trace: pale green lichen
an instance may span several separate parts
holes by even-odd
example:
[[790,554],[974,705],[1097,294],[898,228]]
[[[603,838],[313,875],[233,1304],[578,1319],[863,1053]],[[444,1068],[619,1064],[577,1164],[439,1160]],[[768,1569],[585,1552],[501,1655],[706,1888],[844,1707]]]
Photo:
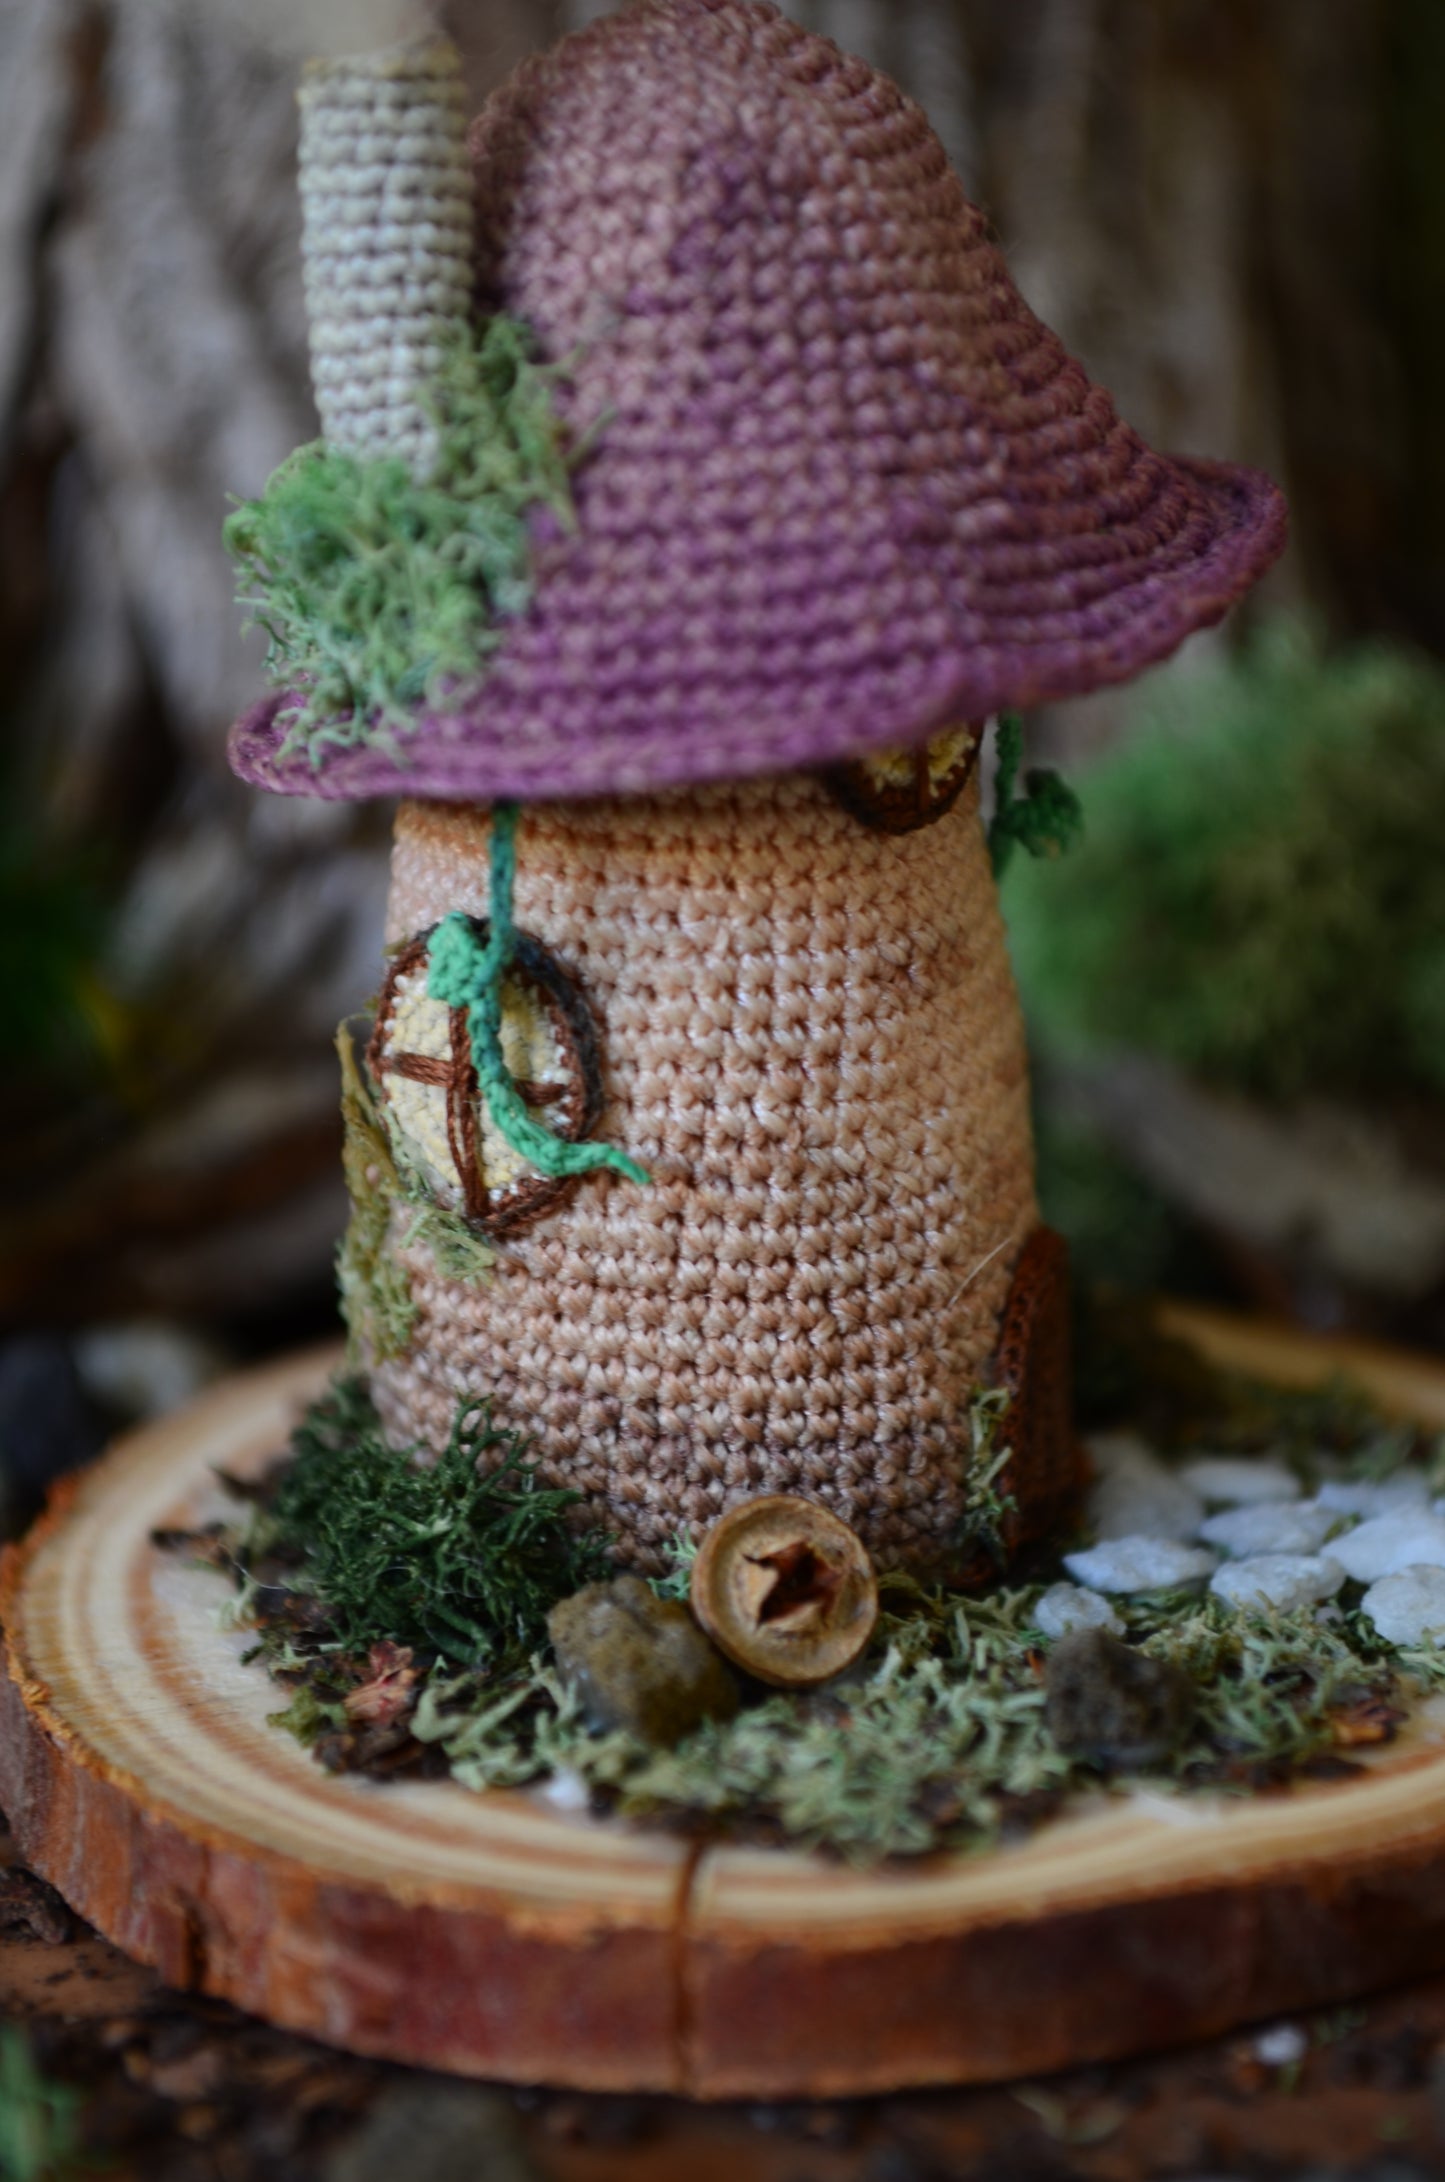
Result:
[[965,1461],[963,1506],[953,1540],[961,1565],[981,1553],[1000,1568],[1007,1557],[1005,1526],[1016,1505],[1012,1495],[1000,1491],[999,1482],[1013,1451],[1003,1434],[1012,1399],[1005,1388],[980,1388],[975,1391],[966,1414],[967,1451]]
[[341,1306],[351,1339],[352,1360],[382,1361],[408,1352],[418,1316],[408,1274],[397,1252],[417,1244],[425,1246],[442,1277],[472,1285],[487,1278],[496,1253],[461,1217],[434,1197],[427,1184],[398,1151],[366,1071],[357,1054],[352,1024],[341,1024],[335,1041],[342,1077],[343,1171],[351,1201],[351,1217],[338,1252],[337,1269]]
[[[728,1829],[761,1830],[859,1862],[984,1845],[1070,1791],[1100,1783],[1098,1771],[1060,1751],[1048,1730],[1041,1668],[1044,1643],[1031,1619],[1043,1586],[1001,1590],[983,1599],[964,1599],[886,1578],[879,1630],[864,1666],[824,1692],[773,1695],[726,1722],[708,1722],[672,1751],[649,1750],[622,1733],[591,1734],[573,1695],[542,1654],[505,1683],[464,1677],[431,1681],[412,1725],[418,1739],[441,1747],[457,1780],[466,1787],[518,1786],[566,1772],[625,1815],[652,1820],[685,1813]],[[1445,1683],[1445,1655],[1393,1653],[1357,1614],[1323,1626],[1312,1613],[1241,1616],[1216,1601],[1176,1595],[1121,1603],[1127,1635],[1145,1650],[1185,1666],[1199,1698],[1194,1728],[1176,1753],[1148,1776],[1163,1791],[1202,1785],[1239,1791],[1333,1748],[1338,1713],[1401,1678],[1421,1689]]]
[[438,455],[429,477],[417,481],[399,456],[365,458],[319,442],[298,449],[275,470],[259,498],[236,505],[223,531],[242,586],[241,602],[269,640],[268,671],[275,682],[304,692],[288,717],[281,757],[304,750],[318,766],[329,749],[379,742],[396,750],[419,707],[476,684],[509,619],[524,610],[532,595],[530,522],[538,508],[550,508],[565,525],[573,521],[567,458],[551,392],[557,374],[537,365],[527,328],[501,315],[461,335],[450,348],[429,396],[439,430]]

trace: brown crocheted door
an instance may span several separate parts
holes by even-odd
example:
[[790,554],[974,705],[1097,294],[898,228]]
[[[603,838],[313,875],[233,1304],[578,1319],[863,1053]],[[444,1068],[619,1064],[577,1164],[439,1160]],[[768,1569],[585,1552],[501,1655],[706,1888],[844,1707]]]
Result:
[[[400,1153],[436,1195],[492,1238],[516,1232],[567,1203],[580,1178],[542,1176],[509,1146],[488,1115],[473,1063],[465,1009],[447,1007],[427,993],[429,932],[418,935],[398,953],[386,978],[366,1059],[388,1110]],[[604,1100],[596,1025],[579,982],[537,939],[519,931],[512,964],[502,989],[502,1044],[508,1067],[524,1102],[544,1115],[549,1129],[566,1141],[580,1141],[599,1126]],[[482,938],[486,923],[473,919]]]
[[906,834],[935,822],[953,807],[975,768],[985,722],[973,722],[949,729],[914,749],[889,751],[829,769],[825,776],[837,800],[863,824],[891,834]]
[[1000,1485],[1017,1501],[1018,1513],[1012,1543],[1019,1546],[1047,1533],[1079,1489],[1082,1463],[1074,1422],[1071,1353],[1071,1314],[1067,1244],[1055,1231],[1041,1226],[1030,1235],[1016,1265],[994,1362],[997,1383],[1007,1388],[1013,1400],[1003,1431],[1012,1451]]
[[[1074,1424],[1071,1349],[1071,1312],[1067,1245],[1057,1233],[1042,1225],[1031,1233],[1018,1258],[1001,1323],[992,1377],[1011,1397],[1002,1432],[1010,1454],[996,1486],[1010,1506],[1000,1530],[1009,1555],[1047,1535],[1069,1520],[1083,1481],[1083,1459]],[[968,1588],[996,1580],[998,1567],[984,1554],[953,1570],[952,1581]]]

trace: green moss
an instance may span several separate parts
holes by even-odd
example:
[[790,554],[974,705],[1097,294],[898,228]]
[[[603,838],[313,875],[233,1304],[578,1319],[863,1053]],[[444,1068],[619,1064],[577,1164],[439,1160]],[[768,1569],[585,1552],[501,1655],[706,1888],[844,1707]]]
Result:
[[492,1427],[486,1403],[461,1403],[447,1447],[429,1468],[388,1446],[368,1395],[358,1380],[341,1380],[309,1410],[291,1440],[291,1457],[264,1509],[268,1553],[297,1564],[299,1585],[315,1594],[326,1608],[332,1638],[350,1652],[387,1639],[460,1664],[503,1660],[540,1638],[550,1606],[606,1568],[596,1534],[574,1534],[566,1520],[579,1495],[541,1487],[521,1439]]
[[1150,1052],[1218,1083],[1275,1098],[1445,1087],[1445,862],[1438,849],[1438,813],[1445,804],[1445,675],[1423,659],[1378,644],[1330,654],[1298,630],[1275,626],[1233,663],[1192,680],[1166,680],[1130,741],[1089,774],[1089,835],[1076,854],[1038,886],[1021,870],[1006,889],[1006,908],[1025,1001],[1043,1046],[1077,1056],[1120,1046]]
[[[1047,1814],[1067,1793],[1100,1783],[1099,1772],[1059,1751],[1046,1726],[1040,1637],[1032,1622],[1039,1584],[970,1599],[885,1578],[879,1630],[862,1669],[823,1693],[770,1695],[727,1722],[709,1722],[672,1751],[649,1750],[622,1734],[592,1735],[573,1696],[541,1654],[510,1678],[438,1677],[429,1685],[412,1726],[419,1740],[441,1747],[458,1782],[473,1789],[527,1783],[565,1769],[626,1815],[646,1819],[677,1818],[828,1849],[855,1863],[986,1845],[1012,1826]],[[1216,1601],[1174,1595],[1116,1603],[1131,1641],[1186,1668],[1199,1698],[1194,1726],[1176,1753],[1148,1776],[1161,1788],[1253,1789],[1333,1749],[1339,1712],[1364,1701],[1386,1704],[1402,1672],[1424,1688],[1445,1680],[1442,1655],[1395,1655],[1356,1614],[1322,1627],[1312,1614],[1240,1616]]]
[[[864,1662],[830,1690],[763,1697],[730,1722],[709,1724],[670,1752],[646,1750],[623,1735],[590,1735],[574,1698],[542,1654],[508,1678],[438,1678],[428,1688],[413,1727],[419,1739],[441,1748],[463,1786],[516,1785],[566,1769],[609,1804],[640,1819],[677,1819],[829,1849],[857,1863],[984,1844],[1051,1811],[1065,1795],[1101,1782],[1097,1770],[1060,1752],[1046,1728],[1041,1665],[1046,1646],[1033,1621],[1044,1581],[967,1598],[893,1574],[883,1579],[881,1620]],[[1130,1642],[1183,1668],[1197,1691],[1194,1725],[1176,1753],[1148,1776],[1168,1793],[1203,1787],[1246,1793],[1336,1752],[1341,1719],[1374,1710],[1385,1732],[1411,1699],[1445,1681],[1445,1653],[1395,1651],[1351,1605],[1325,1623],[1313,1611],[1239,1614],[1218,1600],[1183,1591],[1114,1601]],[[1411,1432],[1384,1423],[1354,1390],[1339,1385],[1296,1393],[1218,1377],[1195,1362],[1183,1384],[1212,1444],[1282,1447],[1311,1479],[1325,1461],[1352,1475],[1378,1477],[1420,1459],[1430,1475],[1442,1457]],[[663,1590],[683,1592],[693,1548],[682,1539]],[[1170,1355],[1161,1351],[1155,1368],[1174,1387]],[[987,1449],[991,1411],[978,1425]]]
[[407,1274],[396,1255],[398,1246],[423,1243],[444,1278],[469,1283],[484,1281],[496,1259],[491,1247],[459,1215],[432,1197],[426,1183],[398,1156],[364,1066],[358,1057],[351,1023],[338,1027],[336,1046],[342,1079],[343,1169],[353,1211],[336,1260],[340,1298],[350,1335],[353,1362],[382,1360],[404,1354],[410,1345],[417,1314]]
[[[880,1579],[880,1620],[863,1659],[828,1687],[798,1694],[754,1690],[734,1721],[708,1723],[668,1752],[591,1730],[545,1648],[546,1609],[606,1568],[600,1544],[569,1531],[571,1495],[539,1491],[516,1443],[491,1430],[483,1405],[464,1406],[443,1461],[423,1472],[386,1448],[364,1390],[345,1381],[310,1412],[232,1554],[268,1666],[294,1693],[280,1724],[318,1745],[327,1762],[368,1763],[357,1731],[341,1729],[340,1699],[375,1671],[364,1651],[384,1639],[413,1648],[418,1676],[400,1732],[413,1764],[438,1753],[465,1788],[519,1785],[565,1771],[589,1787],[597,1804],[648,1821],[822,1848],[859,1863],[983,1845],[1046,1818],[1072,1793],[1111,1790],[1116,1777],[1058,1748],[1048,1728],[1038,1601],[1058,1567],[1037,1565],[1035,1580],[968,1597],[894,1573]],[[1422,1695],[1445,1684],[1445,1651],[1402,1651],[1384,1641],[1360,1611],[1361,1586],[1347,1585],[1329,1613],[1240,1613],[1213,1597],[1185,1591],[1114,1600],[1128,1642],[1184,1671],[1196,1693],[1193,1723],[1178,1747],[1144,1774],[1162,1792],[1248,1792],[1275,1785],[1320,1758],[1336,1769],[1355,1742],[1385,1739]],[[1147,1430],[1159,1445],[1270,1449],[1289,1458],[1310,1486],[1325,1472],[1378,1479],[1415,1464],[1432,1488],[1445,1479],[1445,1443],[1382,1419],[1346,1385],[1291,1392],[1220,1374],[1144,1329],[1127,1344],[1115,1337],[1106,1416]],[[978,1507],[995,1487],[1006,1403],[1000,1395],[975,1408]],[[694,1546],[683,1536],[658,1590],[684,1597]]]
[[302,748],[319,765],[328,748],[404,738],[417,707],[477,678],[507,619],[523,611],[531,596],[529,517],[542,505],[571,522],[567,462],[551,398],[552,376],[534,362],[530,335],[519,323],[499,315],[452,346],[433,390],[440,446],[430,477],[418,482],[399,457],[363,458],[318,442],[299,449],[277,468],[258,499],[236,505],[223,530],[242,585],[242,602],[269,638],[268,671],[279,684],[304,687],[304,703],[289,721],[283,755]]
[[289,1733],[306,1748],[312,1747],[324,1732],[343,1729],[346,1719],[344,1707],[340,1702],[327,1702],[309,1682],[301,1685],[286,1708],[267,1715],[267,1724]]

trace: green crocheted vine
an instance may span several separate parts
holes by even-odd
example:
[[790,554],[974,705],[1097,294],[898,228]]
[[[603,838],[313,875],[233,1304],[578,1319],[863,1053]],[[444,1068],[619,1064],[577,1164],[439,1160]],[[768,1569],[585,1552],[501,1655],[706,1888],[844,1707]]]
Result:
[[461,335],[447,355],[431,393],[440,446],[430,476],[418,482],[399,457],[363,458],[317,441],[299,449],[276,469],[259,499],[238,503],[224,525],[224,540],[237,566],[243,606],[269,639],[268,672],[279,685],[304,689],[304,702],[288,720],[282,756],[303,748],[319,766],[327,749],[404,738],[418,706],[477,678],[487,654],[501,642],[501,624],[524,609],[532,596],[528,516],[541,505],[572,524],[568,458],[551,400],[556,373],[535,363],[530,333],[518,322],[500,315]]
[[1084,824],[1082,807],[1076,794],[1056,771],[1031,769],[1026,773],[1024,794],[1014,794],[1023,751],[1023,723],[1014,715],[1001,715],[998,725],[995,812],[989,831],[989,846],[995,877],[1001,879],[1018,845],[1034,857],[1064,854],[1081,836]]
[[449,1007],[466,1008],[477,1081],[496,1124],[511,1148],[549,1178],[571,1177],[608,1167],[641,1185],[650,1180],[646,1170],[617,1148],[590,1142],[570,1142],[557,1137],[528,1112],[507,1069],[501,1041],[501,989],[514,952],[513,899],[517,805],[501,801],[493,807],[490,858],[489,928],[484,940],[469,917],[454,911],[437,926],[430,941],[428,993]]

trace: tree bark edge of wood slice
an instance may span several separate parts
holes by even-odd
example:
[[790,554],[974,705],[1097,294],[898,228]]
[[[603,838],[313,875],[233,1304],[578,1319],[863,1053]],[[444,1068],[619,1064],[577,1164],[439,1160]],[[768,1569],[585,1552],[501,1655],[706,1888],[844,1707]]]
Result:
[[[327,1350],[243,1375],[121,1442],[93,1469],[66,1483],[0,1575],[7,1672],[0,1684],[0,1797],[21,1854],[102,1932],[168,1978],[352,2050],[460,2073],[601,2090],[671,2091],[706,2098],[834,2096],[1034,2074],[1164,2046],[1282,2012],[1329,2004],[1445,1966],[1445,1728],[1426,1718],[1358,1779],[1163,1814],[1133,1797],[1057,1821],[1018,1846],[867,1874],[767,1849],[693,1848],[669,1835],[567,1818],[525,1794],[329,1778],[266,1719],[276,1691],[215,1625],[216,1577],[166,1560],[148,1545],[151,1528],[216,1511],[212,1467],[259,1468],[337,1359]],[[1164,1323],[1218,1361],[1301,1385],[1346,1368],[1396,1412],[1445,1426],[1445,1366],[1383,1350],[1314,1340],[1212,1312],[1170,1305]]]

